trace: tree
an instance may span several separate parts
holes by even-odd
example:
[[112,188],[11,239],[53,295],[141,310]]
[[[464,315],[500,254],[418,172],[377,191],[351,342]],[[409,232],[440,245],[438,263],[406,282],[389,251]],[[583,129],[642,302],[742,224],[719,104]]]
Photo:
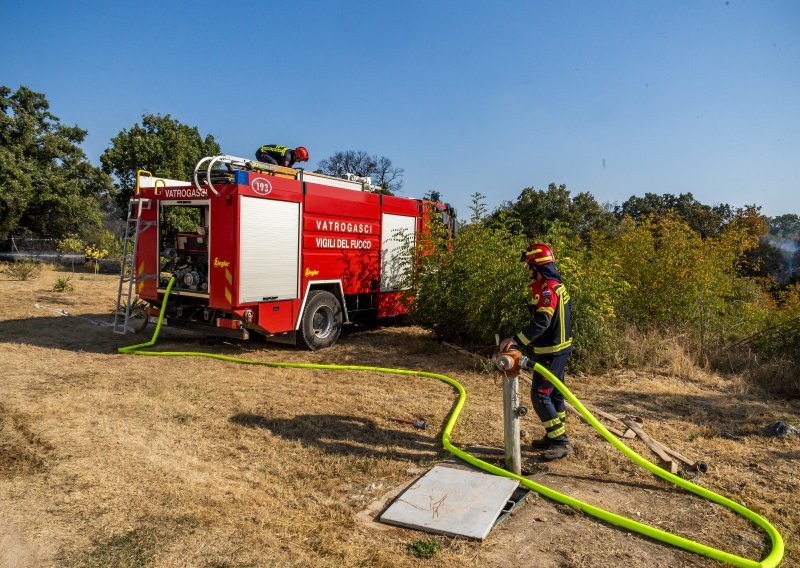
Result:
[[571,198],[566,185],[550,183],[547,190],[538,190],[532,187],[523,189],[516,201],[503,203],[491,216],[490,224],[499,222],[506,223],[510,221],[522,227],[522,231],[529,240],[540,238],[545,234],[557,223],[564,225],[576,234],[585,235],[594,230],[602,231],[608,229],[614,221],[614,216],[603,207],[590,193],[582,192]]
[[800,239],[800,217],[796,214],[785,214],[779,216],[770,218],[768,222],[769,232],[772,235],[779,238],[789,238]]
[[123,130],[111,140],[111,146],[101,155],[100,160],[104,171],[114,176],[118,190],[117,201],[121,216],[126,215],[128,202],[135,190],[137,170],[144,169],[160,177],[179,179],[188,179],[196,164],[202,157],[221,154],[221,150],[213,135],[209,134],[202,138],[197,128],[183,124],[169,115],[159,115],[147,114],[142,116],[141,124],[137,123],[129,130]]
[[691,193],[677,195],[669,194],[658,195],[653,193],[645,193],[644,197],[633,196],[616,208],[616,213],[619,218],[629,216],[639,222],[649,216],[659,216],[669,212],[675,212],[686,221],[691,228],[700,234],[703,238],[718,235],[733,218],[734,212],[729,204],[720,204],[712,207],[701,203],[693,197]]
[[108,201],[113,190],[109,177],[99,169],[91,165],[79,145],[84,141],[88,132],[76,126],[62,125],[58,117],[49,112],[49,103],[44,95],[23,86],[13,93],[7,86],[0,86],[0,163],[4,164],[0,171],[0,236],[4,237],[17,230],[24,229],[43,237],[62,238],[71,235],[87,236],[102,225],[102,204]]
[[391,195],[401,190],[402,184],[403,169],[394,167],[390,159],[382,156],[371,155],[363,151],[347,150],[349,151],[338,151],[326,159],[321,160],[318,165],[320,173],[337,177],[343,177],[348,173],[363,177],[370,177],[373,184],[381,188],[382,192]]
[[742,274],[749,276],[774,276],[780,280],[784,280],[788,279],[789,274],[784,274],[784,266],[787,264],[781,249],[775,246],[770,241],[765,239],[760,241],[757,247],[750,252],[748,262],[742,264],[741,268]]

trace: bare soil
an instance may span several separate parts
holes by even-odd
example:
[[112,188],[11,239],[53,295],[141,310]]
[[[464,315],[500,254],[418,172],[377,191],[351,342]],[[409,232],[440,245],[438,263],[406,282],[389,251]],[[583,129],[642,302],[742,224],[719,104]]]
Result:
[[[117,284],[112,275],[75,274],[72,293],[50,292],[58,272],[51,269],[32,282],[0,281],[0,566],[414,566],[423,565],[584,567],[589,566],[713,566],[716,562],[626,532],[534,494],[482,542],[447,538],[369,522],[384,497],[449,457],[441,447],[441,430],[456,398],[451,386],[434,380],[374,373],[265,368],[194,357],[147,357],[117,354],[117,347],[147,340],[151,331],[122,337],[95,322],[109,322]],[[785,538],[787,550],[783,566],[800,566],[800,440],[767,438],[762,431],[775,420],[800,421],[800,403],[764,393],[746,377],[711,375],[676,356],[670,365],[638,371],[624,370],[601,376],[568,376],[567,383],[584,403],[616,414],[641,416],[647,433],[687,456],[707,460],[711,469],[695,481],[740,502],[771,520]],[[566,459],[546,464],[525,450],[525,470],[537,482],[621,514],[754,560],[767,554],[763,532],[726,509],[674,488],[628,461],[591,429],[572,417],[569,426],[576,454]],[[428,370],[453,377],[465,386],[469,398],[451,438],[456,445],[502,448],[502,389],[498,379],[476,367],[474,361],[437,343],[432,335],[417,327],[397,326],[347,332],[336,347],[312,353],[256,340],[241,342],[164,330],[158,350],[213,352],[257,360],[370,365]],[[442,547],[431,561],[410,556],[408,544],[433,537]],[[532,412],[522,421],[527,441],[543,434]],[[426,431],[387,420],[391,416],[424,419],[430,426]],[[628,445],[649,459],[656,459],[637,439]],[[69,311],[67,318],[35,304]]]

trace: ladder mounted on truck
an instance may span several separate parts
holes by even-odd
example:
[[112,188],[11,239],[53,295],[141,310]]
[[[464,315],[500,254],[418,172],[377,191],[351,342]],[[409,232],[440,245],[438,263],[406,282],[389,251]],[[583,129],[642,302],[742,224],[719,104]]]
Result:
[[[120,274],[113,326],[113,332],[123,335],[133,330],[128,326],[132,313],[134,295],[133,291],[137,284],[149,278],[157,278],[158,274],[138,274],[135,265],[140,234],[146,230],[156,225],[154,221],[142,221],[142,210],[149,210],[153,205],[152,200],[140,197],[140,179],[142,174],[153,175],[147,170],[138,170],[136,188],[134,196],[129,200],[125,234],[123,242]],[[156,180],[156,186],[166,183],[162,180]]]
[[[195,187],[206,187],[215,197],[220,195],[214,183],[229,183],[233,181],[227,176],[232,176],[232,172],[239,171],[250,171],[269,174],[273,176],[312,182],[319,184],[357,191],[374,192],[381,188],[372,185],[371,177],[363,177],[347,173],[344,178],[340,178],[319,173],[306,172],[302,169],[281,166],[229,155],[206,156],[196,164],[192,177]],[[215,166],[224,166],[226,169],[215,169]]]

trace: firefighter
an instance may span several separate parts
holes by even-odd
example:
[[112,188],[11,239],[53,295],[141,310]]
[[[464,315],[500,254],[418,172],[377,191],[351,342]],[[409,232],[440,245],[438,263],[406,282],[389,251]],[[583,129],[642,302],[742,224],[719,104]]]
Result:
[[299,146],[293,150],[285,146],[272,144],[261,146],[256,152],[256,159],[262,162],[288,167],[292,167],[297,162],[306,162],[309,158],[309,152],[305,147]]
[[[532,243],[522,254],[522,260],[527,263],[531,295],[530,305],[531,317],[529,324],[512,338],[504,339],[500,345],[501,352],[515,345],[533,346],[533,360],[546,368],[563,382],[567,359],[572,350],[572,336],[570,318],[571,300],[557,269],[552,251],[548,245],[541,243]],[[544,450],[542,457],[547,460],[563,458],[573,453],[566,431],[566,409],[563,395],[541,374],[534,372],[531,394],[532,404],[546,431],[546,436],[532,443],[533,449]]]

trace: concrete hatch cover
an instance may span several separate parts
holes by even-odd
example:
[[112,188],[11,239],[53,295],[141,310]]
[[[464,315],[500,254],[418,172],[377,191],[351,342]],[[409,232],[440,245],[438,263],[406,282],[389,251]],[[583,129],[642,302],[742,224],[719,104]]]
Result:
[[445,535],[466,537],[482,540],[486,538],[498,517],[505,507],[518,485],[516,480],[475,471],[436,466],[418,480],[399,496],[379,518],[383,522]]

